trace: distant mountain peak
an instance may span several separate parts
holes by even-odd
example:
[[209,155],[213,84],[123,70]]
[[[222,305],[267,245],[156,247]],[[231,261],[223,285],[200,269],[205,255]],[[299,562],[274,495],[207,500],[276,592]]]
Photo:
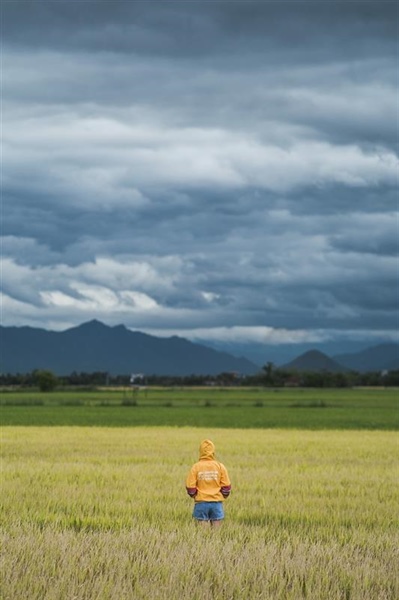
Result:
[[321,359],[325,360],[326,359],[330,360],[328,356],[324,353],[323,352],[316,349],[312,349],[310,350],[305,352],[300,356],[303,358],[309,358],[313,359],[314,358]]
[[306,352],[282,367],[289,370],[323,372],[325,371],[330,372],[341,372],[346,371],[346,368],[320,351],[315,349],[313,349]]
[[113,326],[108,325],[97,319],[93,319],[65,331],[77,331],[84,332],[88,334],[95,334],[96,332],[100,332],[103,334],[107,332],[113,332],[115,333],[128,331],[124,324],[120,324]]
[[91,329],[98,328],[96,329],[103,328],[101,329],[106,328],[108,329],[109,327],[100,321],[96,319],[91,320],[83,323],[76,327],[78,330],[78,328],[82,329],[82,328],[86,329],[90,328]]

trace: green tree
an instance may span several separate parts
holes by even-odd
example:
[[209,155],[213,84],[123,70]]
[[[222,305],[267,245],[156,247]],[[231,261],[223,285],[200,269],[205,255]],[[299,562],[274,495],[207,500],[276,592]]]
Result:
[[268,385],[273,385],[274,379],[274,363],[270,361],[268,361],[262,368],[262,369],[264,373],[264,382]]
[[40,390],[44,392],[51,391],[57,386],[58,382],[57,378],[51,371],[47,370],[38,370],[33,374],[35,375],[34,379]]

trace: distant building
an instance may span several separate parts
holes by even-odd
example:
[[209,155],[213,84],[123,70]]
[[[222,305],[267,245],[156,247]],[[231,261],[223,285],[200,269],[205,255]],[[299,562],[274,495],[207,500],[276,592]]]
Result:
[[136,387],[143,386],[145,382],[144,374],[140,373],[139,374],[135,373],[137,374],[131,374],[130,379],[130,385],[134,387]]

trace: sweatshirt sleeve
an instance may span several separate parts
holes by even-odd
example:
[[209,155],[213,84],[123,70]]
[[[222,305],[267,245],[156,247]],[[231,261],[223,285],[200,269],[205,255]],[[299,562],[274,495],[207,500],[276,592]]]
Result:
[[227,498],[229,495],[231,491],[231,484],[229,476],[227,470],[223,464],[221,464],[221,470],[220,489],[223,496],[223,497]]
[[194,497],[197,493],[197,481],[196,472],[194,467],[192,467],[186,479],[186,490],[188,494],[190,497]]

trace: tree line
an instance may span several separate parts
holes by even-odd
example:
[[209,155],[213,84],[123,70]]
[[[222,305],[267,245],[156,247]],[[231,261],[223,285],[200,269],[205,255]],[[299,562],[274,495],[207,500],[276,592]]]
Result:
[[227,387],[231,386],[254,387],[294,387],[317,388],[341,388],[359,386],[375,386],[394,387],[399,386],[399,370],[391,371],[376,371],[361,373],[352,371],[334,373],[326,371],[319,372],[313,371],[301,372],[277,368],[271,363],[267,363],[258,374],[243,376],[239,374],[227,372],[216,375],[191,375],[185,376],[151,375],[144,375],[139,381],[131,382],[131,375],[112,375],[104,371],[88,373],[75,371],[68,375],[62,376],[56,376],[51,370],[35,370],[26,374],[0,374],[0,387],[15,386],[29,388],[38,388],[42,391],[50,391],[55,389],[68,387],[93,388],[101,386],[119,387],[152,386],[177,387],[192,386],[214,386]]

